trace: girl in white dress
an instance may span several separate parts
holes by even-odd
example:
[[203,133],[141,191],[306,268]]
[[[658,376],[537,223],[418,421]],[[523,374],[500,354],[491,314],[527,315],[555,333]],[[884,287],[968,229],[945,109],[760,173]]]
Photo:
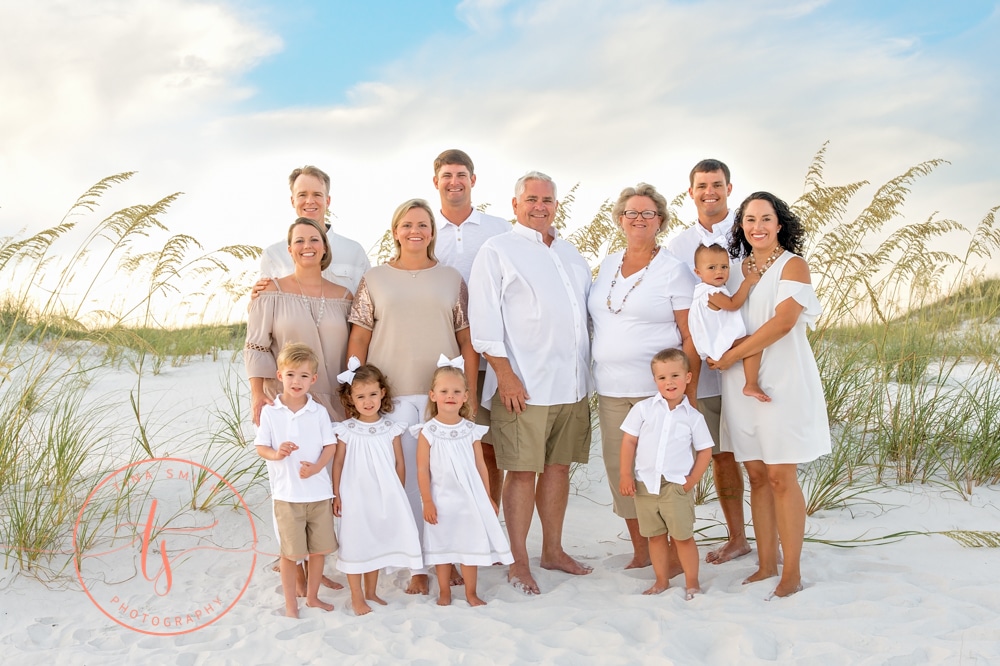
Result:
[[423,566],[419,538],[404,488],[405,467],[400,436],[406,427],[383,417],[383,413],[392,411],[392,398],[386,377],[377,367],[370,365],[361,366],[357,358],[351,357],[347,370],[336,377],[341,382],[340,395],[348,420],[333,425],[338,441],[333,468],[334,514],[340,518],[338,537],[341,545],[336,567],[348,577],[353,611],[359,616],[371,612],[368,601],[386,605],[376,592],[379,569],[386,567],[418,569]]
[[418,435],[417,471],[425,524],[423,545],[425,565],[436,565],[439,588],[438,605],[451,604],[450,574],[452,563],[460,563],[466,591],[466,598],[471,607],[486,604],[477,594],[477,567],[495,563],[512,564],[513,556],[497,517],[498,507],[490,498],[488,474],[480,440],[489,428],[466,420],[471,412],[462,356],[450,360],[442,354],[432,378],[428,410],[432,420],[410,428],[413,434]]
[[[730,272],[730,259],[728,250],[717,244],[706,245],[702,244],[696,249],[694,259],[695,264],[694,273],[702,280],[694,289],[689,317],[689,324],[692,340],[702,359],[718,359],[738,341],[743,339],[747,333],[740,310],[750,293],[750,288],[760,280],[760,274],[755,272],[748,275],[734,295],[730,295],[726,287]],[[756,353],[742,360],[745,382],[742,394],[769,403],[770,399],[757,382],[762,354]]]

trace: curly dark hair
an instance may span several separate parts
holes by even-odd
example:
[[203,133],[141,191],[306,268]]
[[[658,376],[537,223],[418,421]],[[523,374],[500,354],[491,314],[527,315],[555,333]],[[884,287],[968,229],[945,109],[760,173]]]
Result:
[[355,408],[351,395],[351,389],[354,383],[377,383],[385,392],[381,402],[380,413],[388,413],[393,411],[392,394],[391,387],[387,378],[378,367],[367,363],[356,370],[353,382],[340,384],[339,396],[348,418],[360,418],[360,412]]
[[730,243],[728,249],[731,256],[735,258],[744,258],[750,255],[751,247],[744,234],[742,224],[744,212],[750,202],[756,200],[764,200],[771,204],[776,214],[779,227],[777,235],[778,243],[786,250],[798,255],[802,255],[805,236],[805,229],[798,217],[793,213],[787,203],[771,193],[760,191],[749,195],[740,205],[735,214]]

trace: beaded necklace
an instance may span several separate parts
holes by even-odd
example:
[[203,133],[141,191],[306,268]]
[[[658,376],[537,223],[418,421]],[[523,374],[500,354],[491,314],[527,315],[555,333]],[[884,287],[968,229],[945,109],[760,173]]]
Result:
[[297,275],[292,274],[297,284],[300,291],[300,298],[307,307],[309,311],[310,315],[318,329],[325,313],[325,299],[323,295],[323,285],[321,281],[320,285],[320,293],[319,297],[320,301],[319,312],[318,316],[314,315],[312,305],[310,298],[305,295],[301,284],[298,279]]
[[773,264],[776,259],[785,251],[780,245],[777,245],[761,269],[758,271],[755,257],[753,251],[749,254],[747,267],[749,272],[758,272],[758,274],[762,276]]
[[621,275],[622,268],[627,257],[627,251],[623,253],[622,259],[609,288],[606,304],[608,310],[611,314],[616,315],[622,311],[629,296],[632,292],[643,280],[646,272],[647,272],[652,261],[655,257],[659,249],[659,245],[654,245],[649,261],[642,270],[637,280],[628,291],[623,298],[620,305],[617,309],[613,309],[611,303],[611,295],[618,279]]

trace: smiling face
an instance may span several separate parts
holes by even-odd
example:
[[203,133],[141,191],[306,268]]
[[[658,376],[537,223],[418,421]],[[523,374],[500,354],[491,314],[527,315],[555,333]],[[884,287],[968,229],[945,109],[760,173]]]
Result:
[[386,391],[375,381],[356,381],[351,385],[350,394],[352,403],[360,415],[358,420],[373,422],[379,418],[379,411]]
[[416,200],[412,200],[398,207],[391,226],[392,237],[396,248],[396,257],[425,257],[433,259],[433,241],[436,236],[436,227],[424,201],[420,200],[418,205]]
[[[618,219],[629,246],[638,245],[648,245],[654,242],[662,221],[655,203],[649,196],[632,196],[626,202],[624,211]],[[631,212],[639,213],[635,219],[631,219],[626,215]],[[655,214],[652,218],[643,217],[651,213]]]
[[291,202],[298,217],[305,217],[324,224],[326,213],[330,203],[330,197],[322,180],[318,177],[310,174],[302,173],[295,180],[292,186]]
[[680,360],[654,361],[652,368],[654,379],[659,393],[667,402],[671,409],[677,406],[683,399],[688,385],[692,377],[691,373],[685,369],[684,365]]
[[300,223],[293,226],[290,232],[288,249],[293,261],[296,265],[305,267],[314,265],[322,267],[323,260],[327,252],[326,236],[310,223]]
[[471,194],[476,182],[476,177],[467,166],[460,164],[443,164],[433,179],[434,186],[439,192],[442,208],[471,208]]
[[525,187],[524,191],[520,196],[513,199],[512,204],[518,223],[541,233],[545,238],[549,238],[547,231],[553,223],[558,204],[555,198],[554,184],[543,180],[531,179],[524,182]]
[[728,213],[728,196],[732,190],[732,184],[726,182],[726,176],[722,170],[708,172],[695,172],[689,192],[698,212],[699,222],[708,228],[724,219]]
[[746,203],[743,213],[741,223],[744,236],[749,244],[755,251],[767,253],[772,252],[778,244],[778,233],[781,228],[774,208],[769,201],[762,199],[754,199]]
[[459,372],[447,372],[438,372],[429,394],[430,401],[436,405],[438,415],[457,418],[462,407],[468,401],[468,392],[464,376]]
[[694,272],[704,283],[719,287],[723,286],[728,282],[730,271],[730,258],[728,252],[723,249],[710,247],[699,251],[696,255]]
[[317,375],[314,367],[309,363],[300,363],[285,366],[278,370],[277,377],[282,382],[282,401],[288,404],[299,404],[304,401],[309,390],[317,380]]

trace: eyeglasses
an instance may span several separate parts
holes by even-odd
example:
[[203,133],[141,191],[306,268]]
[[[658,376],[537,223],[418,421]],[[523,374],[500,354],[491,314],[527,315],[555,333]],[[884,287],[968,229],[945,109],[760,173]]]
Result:
[[626,210],[621,214],[628,219],[634,220],[641,216],[643,219],[650,220],[659,216],[659,212],[652,210],[637,211],[635,210]]

